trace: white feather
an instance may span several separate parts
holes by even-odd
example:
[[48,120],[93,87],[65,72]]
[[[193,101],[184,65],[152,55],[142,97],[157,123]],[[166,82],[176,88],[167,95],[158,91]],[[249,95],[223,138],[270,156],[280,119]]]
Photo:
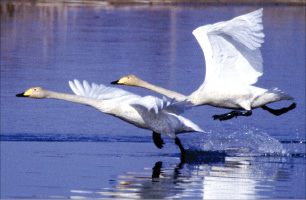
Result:
[[262,22],[262,9],[258,10],[242,16],[237,17],[229,21],[216,23],[217,24],[203,26],[194,30],[193,33],[200,45],[204,53],[206,62],[206,74],[204,83],[209,84],[225,84],[246,85],[250,85],[256,83],[259,76],[263,75],[263,60],[259,48],[264,41],[263,38],[264,38]]

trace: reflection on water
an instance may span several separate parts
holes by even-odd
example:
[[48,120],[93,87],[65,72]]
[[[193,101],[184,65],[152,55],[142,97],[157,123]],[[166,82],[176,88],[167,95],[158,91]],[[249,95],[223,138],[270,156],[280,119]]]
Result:
[[[104,188],[100,190],[91,191],[71,190],[72,196],[85,197],[92,195],[96,197],[111,198],[130,198],[153,199],[163,199],[167,198],[176,199],[185,198],[190,199],[244,199],[267,198],[291,198],[295,195],[286,192],[293,190],[284,183],[291,182],[292,176],[295,170],[292,169],[292,165],[283,165],[291,158],[279,158],[241,157],[228,157],[223,155],[219,155],[219,160],[211,162],[198,162],[195,160],[189,163],[181,163],[177,165],[167,166],[163,166],[163,162],[159,161],[152,168],[146,168],[140,172],[126,172],[116,178],[113,188]],[[211,155],[206,155],[206,159],[211,161],[210,156],[216,158],[216,154]],[[262,166],[262,162],[267,163]],[[265,180],[263,184],[262,180]]]

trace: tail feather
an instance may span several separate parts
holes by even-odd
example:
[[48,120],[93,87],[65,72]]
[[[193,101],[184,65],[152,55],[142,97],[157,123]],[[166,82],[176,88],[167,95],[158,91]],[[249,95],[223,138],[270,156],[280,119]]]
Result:
[[188,119],[183,117],[184,116],[178,116],[179,119],[183,122],[184,126],[183,130],[184,129],[183,133],[184,132],[197,132],[210,133],[203,130],[203,129],[199,127],[199,126]]
[[266,93],[269,93],[274,94],[278,101],[279,100],[293,100],[294,98],[288,94],[282,91],[277,88],[273,88],[269,89]]
[[253,108],[261,107],[267,104],[283,100],[293,100],[294,98],[288,94],[282,91],[277,88],[272,88],[268,90],[267,90],[259,95],[253,100],[252,107]]

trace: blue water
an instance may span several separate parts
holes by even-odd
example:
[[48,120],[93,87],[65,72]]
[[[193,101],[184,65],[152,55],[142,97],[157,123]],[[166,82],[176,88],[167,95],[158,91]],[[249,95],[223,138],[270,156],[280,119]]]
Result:
[[[221,122],[212,120],[212,115],[228,112],[228,110],[206,106],[199,107],[185,112],[184,116],[192,120],[209,134],[191,133],[178,135],[187,151],[186,161],[181,163],[179,150],[173,140],[163,137],[167,145],[161,150],[154,146],[150,131],[140,129],[118,119],[101,113],[91,108],[76,104],[49,99],[40,100],[24,98],[16,98],[15,94],[20,93],[33,86],[41,86],[47,89],[62,92],[71,93],[67,81],[77,79],[106,84],[129,74],[134,74],[154,84],[188,95],[203,82],[205,71],[202,52],[191,32],[199,26],[224,20],[258,9],[258,6],[186,5],[182,6],[138,5],[107,6],[100,4],[79,4],[69,3],[61,4],[26,2],[13,4],[1,1],[1,14],[1,198],[29,198],[33,199],[56,198],[148,198],[223,199],[292,198],[301,199],[306,198],[305,189],[306,146],[305,127],[305,6],[265,6],[263,20],[265,39],[262,49],[264,64],[264,74],[255,85],[265,88],[277,87],[293,96],[297,104],[297,108],[281,116],[275,116],[259,108],[253,111],[253,115]],[[116,86],[141,95],[161,95],[139,88]],[[269,106],[276,109],[290,105],[292,102],[284,101]]]

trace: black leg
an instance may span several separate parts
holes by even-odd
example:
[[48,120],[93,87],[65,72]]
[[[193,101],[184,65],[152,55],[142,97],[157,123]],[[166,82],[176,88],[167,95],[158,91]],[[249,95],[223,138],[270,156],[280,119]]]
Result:
[[183,162],[185,162],[185,150],[182,144],[181,143],[180,139],[177,137],[175,139],[175,144],[178,145],[181,151],[181,162],[185,163]]
[[163,144],[165,144],[162,139],[161,136],[161,134],[154,132],[153,133],[153,139],[154,143],[157,147],[158,148],[160,149],[163,148]]
[[238,116],[248,116],[252,115],[252,111],[250,110],[245,112],[237,111],[231,111],[231,112],[220,115],[213,115],[213,118],[214,120],[219,119],[221,121],[231,119]]
[[289,107],[287,107],[279,109],[273,109],[268,107],[264,105],[263,107],[262,105],[262,109],[266,110],[271,113],[277,116],[281,115],[295,108],[296,107],[296,103],[292,103]]
[[159,178],[160,174],[161,174],[162,162],[160,161],[158,162],[157,162],[153,168],[151,169],[153,169],[152,176],[152,181],[154,181],[154,178]]

